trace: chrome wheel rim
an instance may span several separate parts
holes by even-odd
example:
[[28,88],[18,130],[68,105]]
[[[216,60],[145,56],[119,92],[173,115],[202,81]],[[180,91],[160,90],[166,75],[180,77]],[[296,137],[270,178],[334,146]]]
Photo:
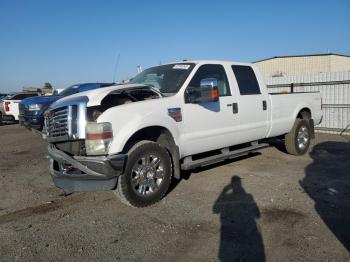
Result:
[[301,127],[298,132],[297,137],[297,141],[299,149],[303,149],[302,150],[306,148],[309,142],[309,135],[308,130],[306,126],[301,126]]
[[164,165],[159,157],[154,154],[145,154],[138,159],[135,163],[132,169],[131,180],[132,188],[138,195],[143,196],[148,196],[156,193],[159,189],[164,180]]

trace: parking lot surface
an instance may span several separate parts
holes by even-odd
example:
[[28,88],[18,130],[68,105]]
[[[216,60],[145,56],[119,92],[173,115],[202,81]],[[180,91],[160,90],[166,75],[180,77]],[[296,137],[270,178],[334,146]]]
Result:
[[151,207],[140,209],[128,207],[119,202],[112,192],[85,192],[64,196],[61,190],[54,187],[49,175],[46,145],[39,135],[16,125],[0,126],[0,261],[202,261],[350,261],[350,143],[338,135],[318,134],[308,154],[299,158],[284,153],[279,144],[263,150],[259,153],[194,171],[190,174],[184,173],[181,181],[174,184],[166,197],[159,203]]

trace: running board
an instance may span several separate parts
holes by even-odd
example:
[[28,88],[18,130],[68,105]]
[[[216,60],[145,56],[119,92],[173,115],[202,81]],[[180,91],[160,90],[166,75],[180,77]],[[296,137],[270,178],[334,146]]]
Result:
[[213,164],[220,162],[224,160],[236,158],[258,150],[264,148],[269,147],[269,144],[265,143],[257,144],[259,143],[253,142],[250,146],[243,148],[235,150],[230,151],[229,148],[225,148],[221,149],[221,154],[211,156],[195,160],[192,160],[192,156],[185,157],[182,164],[181,165],[181,169],[184,170],[188,170]]

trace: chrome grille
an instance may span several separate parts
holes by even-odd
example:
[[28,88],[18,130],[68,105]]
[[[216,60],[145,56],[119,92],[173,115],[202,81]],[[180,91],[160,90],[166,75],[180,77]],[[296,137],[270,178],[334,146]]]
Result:
[[45,122],[46,122],[46,127],[47,137],[50,138],[59,138],[66,139],[68,138],[69,130],[68,120],[69,118],[69,107],[61,107],[63,108],[59,108],[52,110],[47,114]]
[[52,143],[67,141],[83,140],[86,136],[85,128],[86,124],[86,119],[87,97],[74,97],[76,98],[68,99],[59,103],[54,103],[45,113],[45,127],[43,133],[46,138],[47,142]]

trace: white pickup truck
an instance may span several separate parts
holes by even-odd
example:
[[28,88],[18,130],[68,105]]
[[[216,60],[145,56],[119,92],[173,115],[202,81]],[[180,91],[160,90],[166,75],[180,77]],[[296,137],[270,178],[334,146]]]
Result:
[[0,108],[0,122],[3,121],[18,121],[19,119],[19,103],[25,98],[37,96],[37,93],[14,93],[7,95],[2,101],[2,108]]
[[269,94],[258,70],[253,64],[222,61],[185,61],[148,68],[133,79],[130,84],[107,87],[77,94],[61,99],[52,105],[46,114],[46,136],[51,164],[51,173],[55,185],[67,193],[79,191],[113,190],[125,204],[137,207],[148,206],[160,200],[168,190],[172,177],[179,179],[182,170],[189,170],[246,154],[268,146],[264,141],[268,138],[276,137],[284,140],[287,152],[297,156],[306,153],[314,133],[314,124],[321,123],[322,115],[320,93]]

